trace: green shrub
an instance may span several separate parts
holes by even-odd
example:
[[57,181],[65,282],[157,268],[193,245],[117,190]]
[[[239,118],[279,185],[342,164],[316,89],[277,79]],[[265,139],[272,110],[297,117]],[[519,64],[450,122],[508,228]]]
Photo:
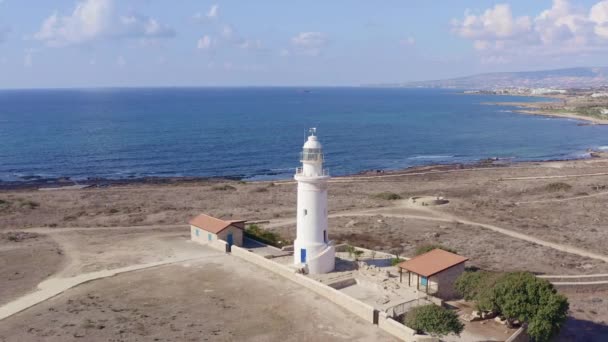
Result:
[[230,185],[225,184],[223,185],[217,185],[212,187],[212,190],[217,191],[233,191],[237,189],[235,187]]
[[565,297],[557,293],[553,285],[544,279],[540,279],[529,273],[525,272],[498,273],[479,271],[475,272],[467,271],[458,278],[455,284],[456,289],[468,300],[475,300],[477,306],[480,310],[493,311],[505,317],[511,322],[515,320],[528,323],[528,334],[536,341],[548,341],[559,331],[567,316],[569,305]]
[[392,258],[391,261],[391,265],[394,266],[395,266],[400,263],[407,260],[400,258]]
[[551,183],[545,186],[545,190],[549,191],[550,192],[569,191],[572,187],[572,185],[565,183],[561,182],[557,182],[555,183]]
[[399,195],[395,193],[391,192],[383,192],[373,195],[374,198],[386,200],[398,200],[403,198]]
[[474,300],[478,310],[487,311],[496,311],[497,309],[494,303],[494,294],[492,290],[496,283],[503,275],[502,273],[483,271],[466,271],[457,279],[454,285],[458,293],[466,300]]
[[433,304],[413,308],[405,315],[403,323],[407,326],[415,330],[419,333],[427,333],[432,335],[441,337],[453,333],[459,336],[464,328],[464,324],[459,320],[458,316],[455,312]]
[[417,248],[415,252],[416,256],[429,252],[435,249],[441,249],[445,251],[456,254],[458,253],[454,250],[450,248],[437,244],[428,244],[426,245],[422,245],[418,247]]
[[510,320],[519,320],[523,322],[528,322],[528,334],[536,341],[542,342],[550,340],[559,330],[566,319],[569,306],[567,299],[556,291],[552,284],[527,272],[516,272],[506,274],[497,283],[493,290],[496,304],[501,314]]
[[278,234],[264,229],[255,224],[251,224],[246,227],[244,232],[245,236],[272,246],[278,247],[280,248],[284,246],[289,244],[289,241],[282,239],[280,235]]

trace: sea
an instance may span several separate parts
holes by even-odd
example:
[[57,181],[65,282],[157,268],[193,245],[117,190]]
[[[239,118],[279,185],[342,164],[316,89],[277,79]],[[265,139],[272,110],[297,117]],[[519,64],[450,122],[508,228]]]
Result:
[[148,177],[228,177],[249,180],[288,179],[299,164],[299,153],[309,128],[315,127],[324,146],[326,165],[332,175],[347,175],[369,170],[394,170],[429,164],[474,163],[489,157],[512,161],[532,161],[588,158],[587,149],[608,149],[608,126],[581,125],[580,121],[517,114],[514,107],[483,104],[489,102],[518,102],[551,101],[543,98],[482,95],[464,95],[460,90],[387,88],[253,88],[187,88],[0,90],[0,183],[67,178],[77,181],[91,179],[126,180]]

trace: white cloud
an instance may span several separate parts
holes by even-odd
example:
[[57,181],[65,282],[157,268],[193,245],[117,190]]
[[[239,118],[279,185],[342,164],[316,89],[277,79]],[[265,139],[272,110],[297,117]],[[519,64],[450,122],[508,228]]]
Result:
[[197,42],[197,48],[203,50],[209,50],[212,46],[214,43],[213,39],[208,35],[203,35]]
[[567,54],[579,54],[598,53],[602,51],[608,51],[608,18],[608,0],[596,3],[590,10],[572,5],[568,0],[553,0],[552,6],[534,17],[526,16],[514,17],[509,4],[499,4],[478,14],[474,14],[469,10],[465,11],[464,19],[452,21],[453,32],[464,38],[471,40],[475,49],[480,53],[484,63],[506,63],[516,57],[527,58],[532,55],[541,56],[557,56]]
[[216,4],[215,4],[211,6],[206,15],[209,18],[214,19],[218,17],[219,11],[219,6]]
[[238,43],[237,42],[237,47],[247,50],[253,50],[262,49],[262,43],[260,40],[256,40],[246,39]]
[[35,39],[45,42],[48,46],[64,46],[81,44],[103,39],[120,39],[129,38],[152,39],[167,38],[175,36],[175,31],[169,27],[160,23],[156,19],[138,14],[121,15],[116,12],[113,0],[84,0],[77,3],[71,14],[67,15],[52,14],[43,22],[39,31],[34,35]]
[[608,0],[604,0],[594,5],[591,9],[590,14],[590,19],[595,23],[594,31],[597,35],[605,39],[608,39]]
[[215,4],[208,9],[206,13],[204,13],[198,12],[194,14],[192,18],[196,21],[215,20],[219,18],[219,5]]
[[406,38],[401,40],[400,43],[401,45],[408,46],[412,46],[416,44],[416,41],[414,37],[410,36]]
[[291,38],[292,53],[294,53],[312,56],[317,56],[321,54],[323,48],[327,46],[329,42],[328,36],[324,33],[320,32],[302,32],[297,35]]

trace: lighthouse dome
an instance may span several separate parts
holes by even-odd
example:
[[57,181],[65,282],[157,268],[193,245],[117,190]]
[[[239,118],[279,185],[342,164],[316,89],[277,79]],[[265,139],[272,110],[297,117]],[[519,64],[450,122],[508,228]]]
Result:
[[307,140],[303,146],[304,149],[322,149],[322,144],[318,141],[317,136],[313,135],[310,135]]

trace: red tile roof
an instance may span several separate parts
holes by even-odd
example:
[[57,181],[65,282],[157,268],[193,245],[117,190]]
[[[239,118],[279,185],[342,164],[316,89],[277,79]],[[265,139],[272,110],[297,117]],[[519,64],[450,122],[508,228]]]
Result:
[[[241,223],[246,221],[240,220],[234,220],[226,221],[204,214],[200,214],[188,222],[192,225],[212,233],[217,234],[232,225],[236,223]],[[235,227],[240,228],[236,224]]]
[[439,249],[435,249],[431,251],[398,264],[398,267],[405,269],[409,271],[426,277],[430,277],[452,267],[465,262],[470,259],[465,257]]

